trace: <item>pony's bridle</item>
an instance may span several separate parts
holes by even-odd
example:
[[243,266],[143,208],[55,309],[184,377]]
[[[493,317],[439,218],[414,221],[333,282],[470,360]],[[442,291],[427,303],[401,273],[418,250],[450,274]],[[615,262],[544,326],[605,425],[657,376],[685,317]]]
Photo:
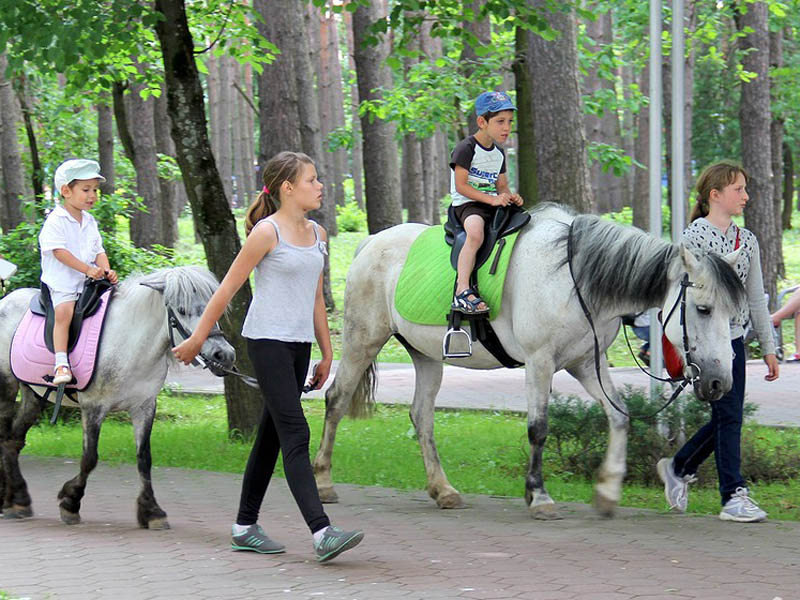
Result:
[[[212,372],[217,371],[223,373],[223,375],[233,375],[239,377],[247,385],[258,388],[258,383],[256,378],[240,373],[234,365],[233,369],[229,369],[215,359],[200,352],[191,362],[192,365],[204,368],[209,368]],[[171,347],[175,347],[175,331],[185,340],[189,338],[193,333],[181,323],[171,306],[167,306],[168,330],[170,339]],[[225,339],[223,333],[216,323],[207,337],[221,337]]]
[[682,341],[684,353],[686,358],[682,367],[681,377],[673,376],[669,379],[660,378],[655,376],[643,369],[642,370],[654,379],[671,382],[682,381],[687,381],[693,384],[700,378],[701,370],[699,366],[693,361],[689,342],[686,315],[686,292],[689,287],[692,287],[700,289],[702,286],[690,281],[688,273],[684,273],[680,283],[681,288],[677,299],[668,313],[667,317],[662,324],[662,328],[665,329],[677,306],[680,304],[680,323],[682,330]]

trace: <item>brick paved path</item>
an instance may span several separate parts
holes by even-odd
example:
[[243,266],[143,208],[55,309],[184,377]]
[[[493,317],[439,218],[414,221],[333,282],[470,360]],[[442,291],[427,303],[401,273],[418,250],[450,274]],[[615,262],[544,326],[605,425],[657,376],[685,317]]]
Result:
[[36,516],[26,521],[0,520],[0,590],[33,600],[258,598],[315,599],[338,598],[366,600],[467,598],[471,599],[604,600],[695,598],[706,600],[786,600],[800,598],[800,523],[774,522],[751,525],[724,523],[713,517],[676,515],[626,508],[613,520],[599,519],[586,505],[563,504],[564,521],[541,522],[530,519],[521,499],[466,496],[468,509],[442,512],[422,493],[406,493],[391,489],[338,485],[341,504],[329,506],[329,515],[339,525],[363,527],[367,535],[362,545],[323,566],[313,561],[309,536],[283,480],[276,480],[268,494],[261,522],[274,537],[287,545],[287,554],[273,556],[230,552],[228,533],[240,486],[238,475],[164,468],[154,470],[154,485],[160,504],[168,513],[173,528],[168,531],[142,531],[135,523],[134,500],[139,487],[135,466],[99,466],[90,479],[79,526],[61,524],[55,496],[62,483],[78,471],[73,461],[23,457],[23,467],[31,488]]

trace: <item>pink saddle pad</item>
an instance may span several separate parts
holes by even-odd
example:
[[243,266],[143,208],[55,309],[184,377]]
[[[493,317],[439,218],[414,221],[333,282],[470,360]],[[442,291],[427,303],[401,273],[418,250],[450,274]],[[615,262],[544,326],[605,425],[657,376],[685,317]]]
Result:
[[[47,349],[44,338],[45,318],[34,314],[28,310],[17,328],[12,341],[10,357],[11,369],[17,379],[30,385],[53,386],[44,378],[53,376],[55,355]],[[108,305],[111,289],[102,294],[99,307],[93,315],[84,319],[78,341],[69,355],[69,361],[76,382],[67,385],[67,389],[84,390],[91,382],[94,372],[104,320]]]

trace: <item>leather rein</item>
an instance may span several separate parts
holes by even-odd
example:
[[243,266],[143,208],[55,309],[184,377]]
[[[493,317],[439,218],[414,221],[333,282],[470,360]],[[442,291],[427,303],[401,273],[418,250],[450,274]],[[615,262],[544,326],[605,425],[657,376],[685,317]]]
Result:
[[577,284],[573,269],[573,250],[572,237],[573,229],[570,225],[567,241],[567,261],[569,269],[575,288],[577,298],[592,331],[594,343],[594,357],[595,369],[600,387],[609,403],[619,412],[629,418],[650,419],[666,409],[683,391],[690,383],[694,384],[700,377],[701,371],[698,365],[692,361],[686,319],[686,290],[690,287],[702,287],[689,280],[689,274],[685,272],[680,282],[680,292],[662,324],[662,328],[666,328],[667,323],[680,305],[680,323],[682,330],[682,341],[686,362],[682,371],[682,377],[676,378],[663,378],[652,374],[636,363],[642,371],[653,379],[664,382],[678,384],[671,396],[661,408],[651,414],[633,416],[618,405],[609,395],[604,388],[600,371],[600,349],[593,318]]

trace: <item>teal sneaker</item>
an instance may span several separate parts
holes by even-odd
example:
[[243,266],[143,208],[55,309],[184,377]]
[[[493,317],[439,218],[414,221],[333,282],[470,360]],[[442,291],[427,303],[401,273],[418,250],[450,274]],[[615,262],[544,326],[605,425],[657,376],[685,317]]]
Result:
[[318,562],[325,562],[330,560],[347,550],[351,549],[360,543],[365,535],[360,530],[344,531],[334,526],[328,526],[319,542],[315,544],[315,552]]
[[232,534],[232,539],[231,546],[233,550],[248,550],[266,554],[281,553],[285,552],[285,546],[270,539],[258,524],[252,524],[244,533],[237,535]]

